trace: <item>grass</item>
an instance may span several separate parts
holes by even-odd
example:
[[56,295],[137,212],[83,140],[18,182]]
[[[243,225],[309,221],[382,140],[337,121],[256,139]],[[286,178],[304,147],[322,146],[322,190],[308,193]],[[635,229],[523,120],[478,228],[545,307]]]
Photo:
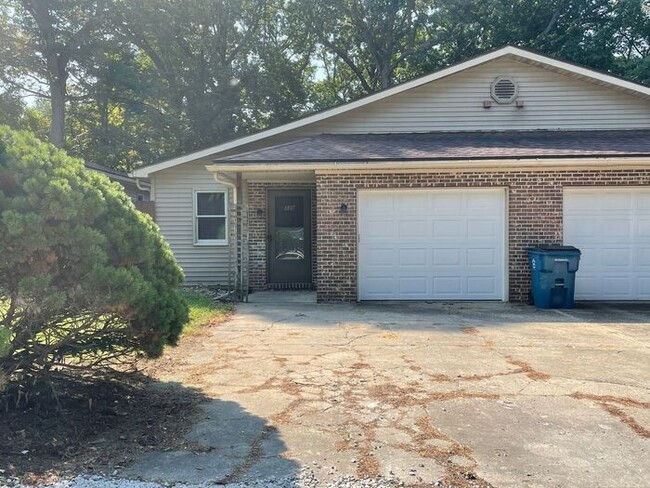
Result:
[[221,322],[227,319],[233,308],[232,304],[226,303],[216,302],[202,294],[193,290],[183,290],[183,294],[189,306],[190,321],[184,328],[183,335],[192,334],[209,323]]

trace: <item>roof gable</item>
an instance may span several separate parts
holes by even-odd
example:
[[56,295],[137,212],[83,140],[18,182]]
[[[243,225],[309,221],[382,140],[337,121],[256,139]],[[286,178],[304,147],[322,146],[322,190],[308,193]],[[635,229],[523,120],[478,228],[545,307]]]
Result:
[[[292,137],[322,134],[398,133],[413,132],[549,130],[581,130],[640,129],[650,128],[650,99],[633,95],[623,90],[618,90],[587,80],[580,76],[559,72],[521,61],[513,56],[505,56],[377,101],[371,104],[314,123],[291,133]],[[494,81],[506,77],[518,87],[516,101],[524,106],[519,108],[515,102],[500,104],[491,97],[491,86]]]
[[299,135],[311,126],[326,124],[327,120],[370,105],[374,103],[423,86],[501,58],[509,58],[584,80],[645,99],[650,100],[650,87],[641,85],[609,75],[512,46],[502,48],[382,91],[355,101],[304,117],[292,122],[199,151],[141,168],[131,174],[136,177],[146,177],[153,173],[192,161],[203,160],[208,162],[219,155],[239,149],[246,150],[245,146],[262,143],[266,139],[277,142],[279,136]]

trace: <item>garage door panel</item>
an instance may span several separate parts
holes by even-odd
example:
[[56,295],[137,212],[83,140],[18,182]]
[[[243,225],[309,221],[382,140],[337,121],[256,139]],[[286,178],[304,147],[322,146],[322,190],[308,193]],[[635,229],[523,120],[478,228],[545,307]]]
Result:
[[462,289],[461,284],[461,278],[457,276],[434,276],[433,281],[433,289],[434,295],[439,296],[444,299],[450,296],[460,297]]
[[576,277],[576,298],[587,300],[641,300],[650,298],[648,287],[650,283],[650,188],[582,188],[580,189],[565,189],[564,200],[564,244],[578,247],[582,253],[580,267]]
[[576,277],[576,295],[583,299],[590,300],[594,300],[601,295],[601,282],[598,275],[586,272],[581,267]]
[[639,238],[644,239],[650,240],[650,217],[646,218],[640,217],[637,224],[638,234]]
[[428,285],[429,277],[420,275],[422,276],[404,277],[399,278],[399,294],[405,294],[414,295],[416,294],[425,297],[428,292]]
[[461,265],[461,250],[457,248],[452,249],[432,249],[433,257],[433,262],[434,266],[455,265]]
[[625,242],[632,238],[633,232],[633,222],[631,217],[624,216],[620,216],[615,218],[603,218],[601,222],[601,228],[607,232],[603,232],[602,238],[607,241],[621,240]]
[[467,221],[467,237],[473,241],[477,239],[482,240],[494,240],[497,234],[498,222],[491,220],[472,220]]
[[494,216],[495,212],[499,212],[501,207],[500,202],[494,199],[493,195],[486,193],[478,193],[466,199],[466,208],[473,214]]
[[640,215],[650,215],[650,192],[648,193],[642,193],[637,197],[636,202],[636,207]]
[[409,249],[399,249],[399,259],[398,264],[401,266],[423,266],[427,265],[427,257],[428,253],[426,248],[413,248]]
[[632,249],[628,248],[607,248],[602,250],[601,257],[601,266],[608,268],[615,268],[620,267],[629,268],[632,263]]
[[496,253],[494,248],[473,248],[467,249],[467,264],[469,267],[474,266],[494,266],[496,263]]
[[473,276],[467,278],[467,282],[468,292],[472,294],[492,296],[496,291],[497,282],[493,276]]
[[394,196],[395,206],[395,211],[396,211],[404,215],[429,215],[430,211],[430,204],[429,199],[426,193],[416,192],[410,192],[409,194],[405,193]]
[[[447,211],[452,213],[460,213],[463,206],[463,197],[460,193],[451,191],[440,191],[432,195],[430,192],[421,192],[423,193],[427,193],[431,204],[431,210],[437,213],[443,211]],[[444,213],[440,214],[444,216]]]
[[436,219],[432,221],[432,238],[437,240],[448,239],[459,239],[463,234],[461,224],[458,220],[444,219]]
[[398,238],[398,232],[393,220],[385,219],[369,219],[364,224],[364,234],[371,239],[385,239],[383,240]]
[[595,239],[600,233],[600,222],[598,219],[590,217],[581,219],[576,216],[572,216],[565,219],[564,224],[565,229],[571,229],[572,235],[579,238],[591,238]]
[[425,239],[430,238],[430,234],[428,222],[425,220],[412,220],[401,220],[397,222],[398,235],[400,239],[411,239],[416,238]]
[[650,276],[645,277],[641,277],[636,280],[637,285],[638,295],[640,300],[650,300]]
[[606,205],[603,205],[603,199],[600,200],[600,205],[603,210],[610,211],[630,211],[633,206],[633,195],[629,193],[625,192],[616,192],[614,193],[609,193],[607,199]]
[[369,276],[366,280],[366,293],[370,296],[376,295],[387,296],[394,296],[395,284],[392,274],[383,275]]
[[[445,190],[391,190],[359,193],[359,299],[502,299],[504,294],[505,190]],[[388,237],[366,232],[368,221],[380,221],[385,225],[398,229],[397,236]],[[382,197],[395,203],[394,208],[381,202]],[[378,207],[388,209],[383,214],[377,211]],[[420,211],[427,207],[426,219]]]
[[392,257],[396,251],[394,247],[368,247],[364,257],[366,261],[372,262],[374,266],[380,266],[384,264],[390,265]]
[[636,255],[636,260],[635,265],[642,267],[650,267],[650,246],[638,249]]
[[579,198],[570,199],[570,200],[565,199],[564,206],[565,211],[569,213],[569,215],[593,215],[594,209],[600,208],[600,203],[598,197],[595,195],[584,195]]

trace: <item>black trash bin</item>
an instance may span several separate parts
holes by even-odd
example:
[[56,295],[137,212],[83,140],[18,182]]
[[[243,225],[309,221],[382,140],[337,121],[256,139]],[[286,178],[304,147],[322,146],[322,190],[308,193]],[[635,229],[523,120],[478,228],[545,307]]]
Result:
[[531,284],[534,306],[545,309],[554,308],[570,308],[574,307],[575,283],[575,275],[578,269],[581,251],[572,246],[546,245],[527,250],[531,272]]

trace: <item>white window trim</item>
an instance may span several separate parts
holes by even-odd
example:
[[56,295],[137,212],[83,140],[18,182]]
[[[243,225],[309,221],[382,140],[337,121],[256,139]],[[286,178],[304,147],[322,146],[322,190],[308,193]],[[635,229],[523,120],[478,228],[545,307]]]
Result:
[[[223,246],[228,245],[229,232],[228,231],[229,224],[228,211],[228,190],[201,190],[193,189],[193,238],[194,246]],[[198,235],[198,219],[201,217],[223,217],[225,220],[225,239],[199,240]],[[220,193],[224,195],[224,215],[198,215],[198,194],[202,194],[205,193]]]

